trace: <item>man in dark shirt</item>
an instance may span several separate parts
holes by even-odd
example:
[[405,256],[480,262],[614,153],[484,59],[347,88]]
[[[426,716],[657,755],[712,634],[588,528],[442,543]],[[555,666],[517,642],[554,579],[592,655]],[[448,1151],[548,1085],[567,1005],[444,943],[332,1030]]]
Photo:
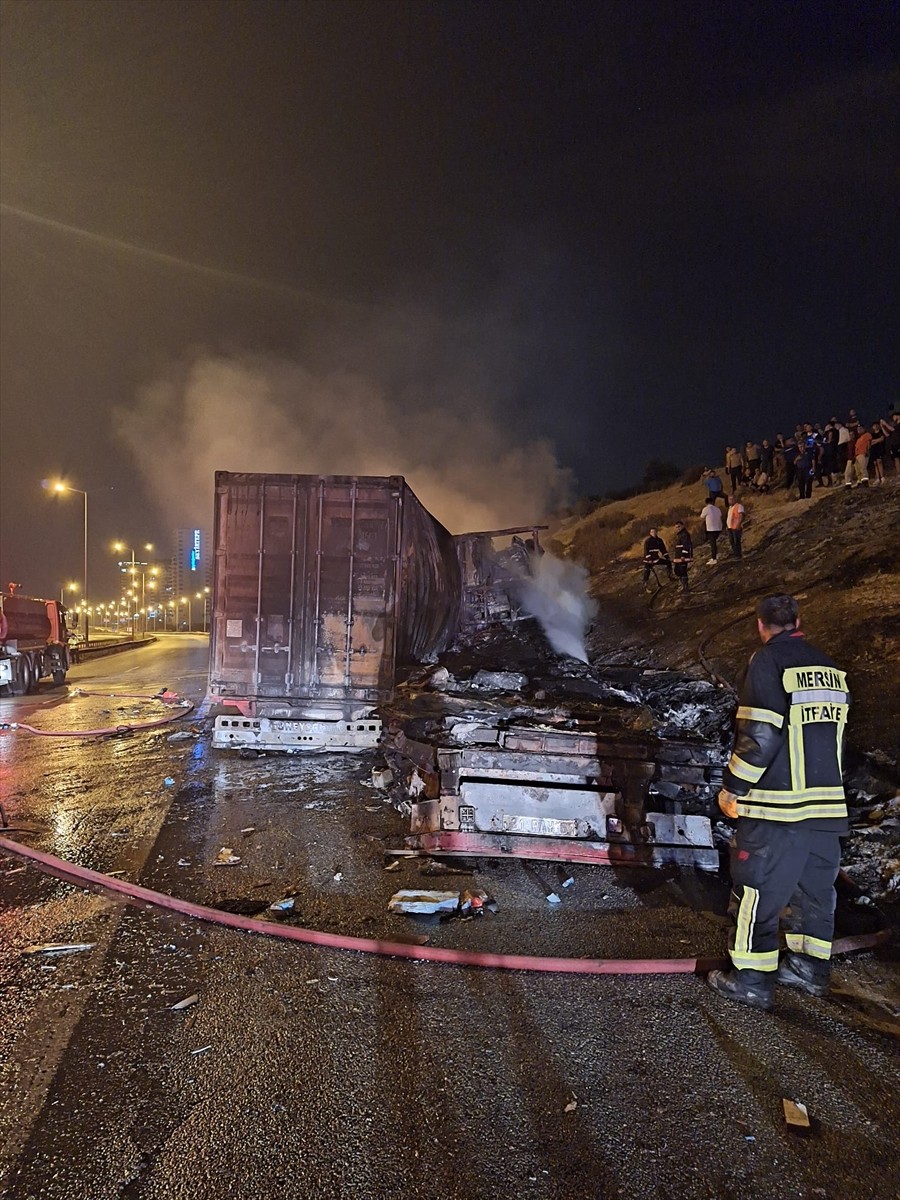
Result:
[[690,565],[693,559],[693,547],[691,535],[682,521],[677,521],[675,527],[676,532],[674,546],[674,574],[679,579],[682,592],[687,594],[689,590],[688,574]]
[[649,536],[645,539],[643,563],[644,563],[643,582],[647,584],[651,571],[658,565],[664,565],[670,580],[673,576],[672,564],[664,541],[659,537],[657,528],[653,527],[649,532]]

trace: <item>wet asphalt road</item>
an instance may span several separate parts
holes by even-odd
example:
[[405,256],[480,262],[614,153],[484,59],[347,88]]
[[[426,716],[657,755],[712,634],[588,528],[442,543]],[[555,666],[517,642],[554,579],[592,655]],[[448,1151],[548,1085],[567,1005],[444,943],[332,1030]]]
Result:
[[[889,987],[896,965],[865,954],[836,973],[842,993],[820,1001],[785,991],[773,1016],[719,1001],[696,977],[570,977],[464,969],[307,948],[121,905],[48,878],[0,855],[0,1182],[9,1197],[69,1200],[335,1197],[437,1199],[540,1197],[884,1200],[897,1194],[892,1170],[900,1096],[895,1039],[878,1027],[884,1011],[847,993]],[[576,883],[555,910],[515,862],[483,862],[474,876],[424,878],[415,862],[385,873],[384,848],[401,844],[405,824],[369,785],[370,758],[239,758],[210,751],[207,737],[169,743],[169,730],[191,727],[189,718],[157,733],[90,743],[0,734],[0,778],[10,818],[39,827],[21,838],[54,854],[204,903],[275,900],[296,893],[295,924],[389,939],[425,933],[434,945],[546,954],[637,957],[718,954],[724,944],[722,883],[707,877],[576,867]],[[75,668],[69,682],[90,691],[152,693],[165,685],[199,701],[205,688],[206,641],[183,636]],[[23,720],[46,729],[89,728],[157,715],[154,703],[45,690],[40,696],[0,701],[0,721]],[[499,912],[478,922],[421,923],[385,912],[388,898],[399,886],[462,888],[474,884],[495,895]],[[815,1122],[811,1138],[799,1139],[783,1127],[782,1097],[805,1101]],[[95,942],[93,951],[56,959],[22,956],[24,946],[43,941]],[[241,858],[233,867],[212,865],[224,845]],[[179,1013],[169,1006],[196,992],[200,1003]]]

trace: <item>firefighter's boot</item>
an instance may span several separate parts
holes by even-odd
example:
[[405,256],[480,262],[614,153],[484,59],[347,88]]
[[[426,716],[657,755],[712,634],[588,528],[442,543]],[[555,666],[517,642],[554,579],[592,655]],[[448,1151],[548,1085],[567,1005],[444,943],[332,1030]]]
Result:
[[824,996],[828,991],[830,975],[830,962],[794,952],[788,951],[781,959],[776,976],[776,982],[783,985],[800,989],[816,997]]
[[729,972],[713,971],[707,977],[707,982],[711,989],[725,998],[762,1010],[769,1011],[774,1007],[774,995],[775,972],[765,972],[748,969],[733,969]]

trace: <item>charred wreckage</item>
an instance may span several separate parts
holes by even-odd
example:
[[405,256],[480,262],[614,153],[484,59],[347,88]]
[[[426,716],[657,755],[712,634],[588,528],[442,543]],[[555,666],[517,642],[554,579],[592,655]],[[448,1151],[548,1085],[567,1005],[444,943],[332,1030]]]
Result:
[[559,576],[545,571],[539,526],[452,535],[423,507],[403,478],[216,473],[214,596],[208,700],[214,719],[213,746],[225,749],[287,752],[380,750],[388,766],[375,774],[411,819],[410,854],[503,856],[586,863],[675,863],[715,870],[719,864],[709,820],[721,779],[732,699],[725,690],[686,676],[624,668],[592,669],[571,628],[572,600]]

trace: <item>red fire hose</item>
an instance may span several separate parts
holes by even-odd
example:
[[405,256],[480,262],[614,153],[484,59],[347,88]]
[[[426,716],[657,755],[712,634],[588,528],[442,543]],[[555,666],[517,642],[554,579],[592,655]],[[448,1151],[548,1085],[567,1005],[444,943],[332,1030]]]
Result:
[[[164,725],[187,715],[196,706],[192,703],[184,702],[178,706],[177,710],[164,717],[141,722],[125,723],[105,728],[82,730],[51,730],[41,729],[22,722],[8,722],[0,723],[0,732],[15,731],[24,731],[35,736],[48,737],[83,738],[123,736],[131,733]],[[127,698],[145,700],[157,700],[169,705],[176,697],[174,693],[162,692],[152,696],[144,694],[87,692],[79,690],[73,694],[118,698]]]
[[[70,863],[0,836],[0,849],[23,859],[43,872],[81,887],[89,887],[138,905],[150,905],[196,919],[248,932],[325,947],[408,959],[477,967],[592,975],[619,974],[689,974],[705,972],[724,965],[722,960],[709,958],[645,959],[591,959],[486,953],[445,948],[413,946],[408,944],[322,932],[257,920],[180,899]],[[877,945],[889,937],[889,931],[883,930],[878,933],[839,940],[833,944],[833,953],[844,953]]]

